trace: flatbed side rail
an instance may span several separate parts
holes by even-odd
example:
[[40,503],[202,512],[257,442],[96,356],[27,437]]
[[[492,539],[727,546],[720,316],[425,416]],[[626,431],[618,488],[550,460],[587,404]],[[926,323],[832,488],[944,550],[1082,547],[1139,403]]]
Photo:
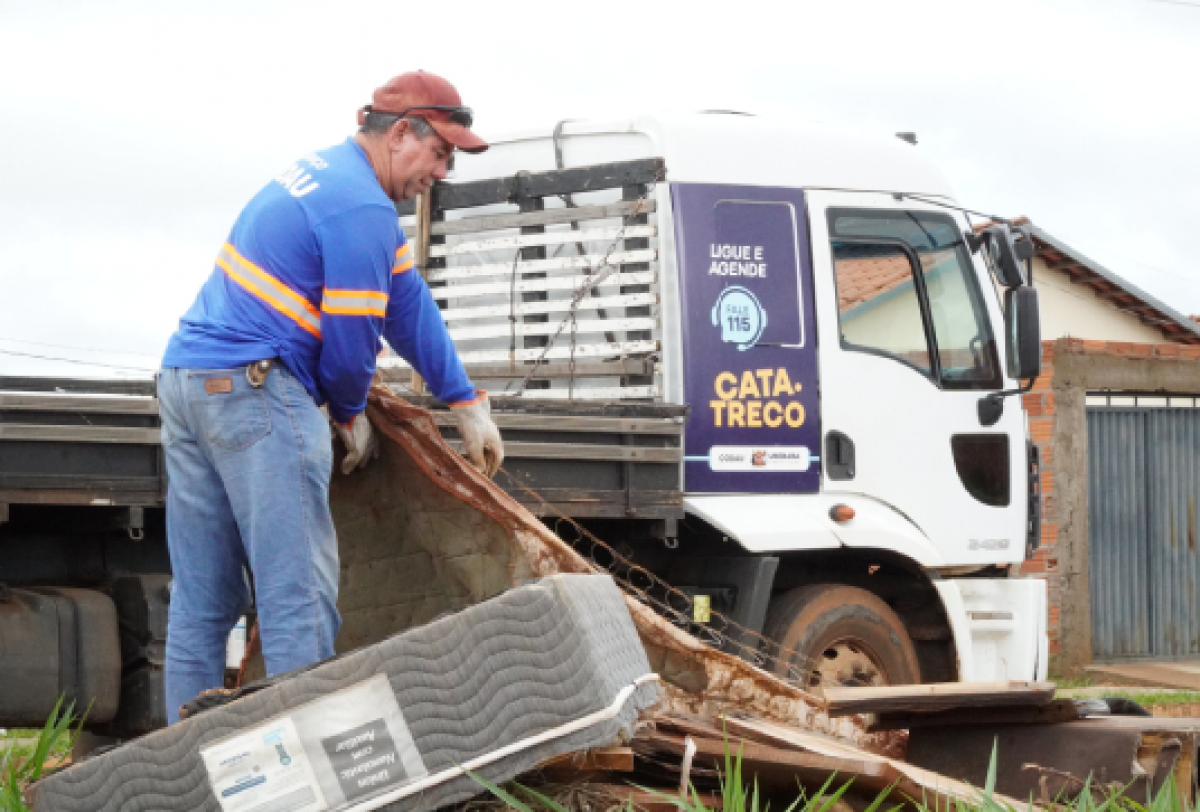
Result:
[[[589,403],[502,397],[493,399],[492,415],[505,440],[506,460],[496,483],[533,513],[541,517],[565,515],[575,518],[609,518],[675,520],[683,518],[681,483],[682,435],[688,407],[673,404],[602,402]],[[431,397],[404,397],[433,411],[435,422],[453,447],[459,446],[453,415]]]
[[0,507],[16,504],[112,506],[138,508],[161,506],[165,497],[165,469],[161,452],[158,407],[152,381],[106,381],[51,378],[0,378]]
[[[535,514],[609,518],[679,519],[683,514],[680,480],[683,423],[688,408],[660,403],[592,402],[494,397],[492,414],[505,440],[508,459],[499,484]],[[43,504],[151,507],[164,505],[166,489],[165,467],[161,453],[157,398],[141,393],[148,389],[58,379],[39,388],[22,379],[18,391],[6,390],[0,381],[0,504]],[[431,409],[449,443],[459,446],[453,415],[430,396],[407,396],[416,404]]]
[[[664,396],[660,363],[662,345],[659,274],[660,232],[653,186],[666,178],[665,162],[659,158],[642,159],[435,186],[428,201],[403,203],[397,208],[407,232],[416,242],[418,262],[473,379],[496,395],[572,401],[660,401]],[[423,392],[422,384],[402,359],[393,355],[380,361],[393,385],[408,382],[412,392]]]

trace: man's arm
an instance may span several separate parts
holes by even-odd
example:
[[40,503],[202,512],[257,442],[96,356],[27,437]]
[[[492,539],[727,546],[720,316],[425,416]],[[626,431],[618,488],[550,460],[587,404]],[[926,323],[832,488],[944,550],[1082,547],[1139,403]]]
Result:
[[407,242],[398,250],[384,334],[391,345],[428,383],[435,396],[451,407],[467,459],[486,476],[493,477],[504,459],[503,441],[490,415],[490,403],[485,392],[475,390],[467,375],[429,288],[415,270]]
[[410,245],[406,242],[400,247],[392,277],[391,294],[384,326],[385,337],[394,350],[422,376],[435,396],[447,405],[457,405],[476,400],[477,393],[463,366],[430,290],[413,265]]
[[364,410],[369,386],[375,371],[384,321],[389,309],[389,284],[392,270],[396,228],[395,215],[382,207],[360,207],[322,221],[316,229],[325,271],[325,289],[321,309],[323,344],[318,370],[318,384],[326,399],[330,416],[338,425],[347,425]]

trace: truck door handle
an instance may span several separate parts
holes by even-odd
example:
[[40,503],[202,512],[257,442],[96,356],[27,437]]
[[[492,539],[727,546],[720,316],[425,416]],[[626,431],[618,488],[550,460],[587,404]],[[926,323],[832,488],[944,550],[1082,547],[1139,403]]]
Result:
[[826,472],[829,479],[834,480],[852,480],[855,476],[855,447],[853,441],[842,432],[832,430],[826,433],[825,444],[825,452]]

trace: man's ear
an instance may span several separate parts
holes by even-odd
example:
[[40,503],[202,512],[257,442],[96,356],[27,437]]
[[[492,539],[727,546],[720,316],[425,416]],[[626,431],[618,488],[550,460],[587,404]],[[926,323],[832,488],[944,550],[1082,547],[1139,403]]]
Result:
[[410,122],[405,119],[400,119],[388,130],[388,146],[390,150],[399,150],[406,133],[412,132]]

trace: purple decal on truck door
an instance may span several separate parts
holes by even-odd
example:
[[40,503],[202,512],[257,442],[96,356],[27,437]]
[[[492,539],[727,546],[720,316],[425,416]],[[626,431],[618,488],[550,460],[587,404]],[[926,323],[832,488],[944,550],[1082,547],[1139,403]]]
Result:
[[685,400],[692,406],[685,436],[685,488],[687,492],[801,493],[819,490],[819,428],[816,346],[807,225],[803,193],[794,189],[674,183],[672,193],[682,307]]

